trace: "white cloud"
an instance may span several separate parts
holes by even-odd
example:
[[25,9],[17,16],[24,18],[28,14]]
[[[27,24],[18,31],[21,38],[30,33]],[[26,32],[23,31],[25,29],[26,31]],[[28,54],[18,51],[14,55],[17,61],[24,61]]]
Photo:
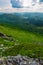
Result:
[[[3,5],[5,6],[0,6],[0,12],[9,12],[7,13],[16,12],[43,12],[43,3],[38,2],[38,1],[34,3],[34,7],[33,4],[31,7],[27,8],[12,8],[12,6],[10,2],[10,0],[0,0],[4,2]],[[5,1],[7,3],[6,6],[4,5]]]

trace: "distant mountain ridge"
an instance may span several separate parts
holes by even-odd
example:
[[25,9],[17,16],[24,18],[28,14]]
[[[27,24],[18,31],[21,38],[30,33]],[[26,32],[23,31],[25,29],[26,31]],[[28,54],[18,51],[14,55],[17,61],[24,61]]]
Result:
[[11,27],[12,28],[16,28],[29,31],[35,33],[41,33],[39,34],[43,35],[43,13],[27,13],[23,12],[25,13],[15,13],[7,14],[9,13],[4,13],[0,15],[0,25],[5,25],[6,27],[6,25]]
[[5,22],[11,22],[12,24],[16,24],[14,23],[18,24],[19,22],[19,24],[23,23],[21,24],[25,23],[29,24],[28,23],[38,26],[36,25],[41,26],[43,26],[43,13],[36,13],[38,12],[34,13],[29,13],[23,12],[25,13],[15,13],[7,14],[9,13],[4,13],[2,14],[1,12],[0,18],[0,22],[4,21]]

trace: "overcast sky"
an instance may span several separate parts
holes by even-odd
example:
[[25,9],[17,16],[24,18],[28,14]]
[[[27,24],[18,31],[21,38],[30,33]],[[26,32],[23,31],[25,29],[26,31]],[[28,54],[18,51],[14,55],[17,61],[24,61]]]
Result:
[[43,0],[0,0],[0,12],[43,12]]

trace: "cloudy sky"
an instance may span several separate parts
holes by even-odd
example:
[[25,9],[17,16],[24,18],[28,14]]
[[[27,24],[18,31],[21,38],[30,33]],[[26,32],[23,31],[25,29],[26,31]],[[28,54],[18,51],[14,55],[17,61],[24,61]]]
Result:
[[43,0],[0,0],[0,12],[43,12]]

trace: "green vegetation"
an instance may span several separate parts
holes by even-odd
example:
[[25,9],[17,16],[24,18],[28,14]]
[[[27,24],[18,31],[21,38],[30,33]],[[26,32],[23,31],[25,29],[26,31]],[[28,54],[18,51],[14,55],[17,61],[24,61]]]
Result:
[[[7,47],[7,49],[5,49],[5,51],[3,51],[3,56],[10,56],[10,55],[12,56],[12,55],[17,55],[17,54],[26,55],[31,57],[38,57],[38,58],[40,57],[41,58],[43,59],[43,26],[40,25],[38,26],[38,25],[33,24],[32,23],[30,24],[30,22],[27,22],[28,20],[26,20],[19,16],[18,18],[17,16],[14,16],[15,15],[11,16],[9,15],[9,16],[3,15],[2,19],[0,19],[0,31],[2,33],[12,37],[14,39],[14,41],[9,41],[9,40],[7,40],[0,37],[0,46],[2,44],[4,45],[4,47]],[[3,18],[3,17],[6,17],[6,18]],[[3,19],[3,20],[2,20]],[[11,19],[11,20],[10,19]],[[32,21],[33,21],[33,20]],[[23,22],[24,21],[24,22]],[[38,21],[39,22],[39,21]],[[1,51],[1,50],[0,50]]]
[[[38,56],[43,57],[43,36],[42,36],[38,34],[38,35],[34,33],[28,31],[24,31],[16,28],[11,28],[10,26],[6,26],[0,25],[0,32],[2,32],[7,35],[10,35],[14,38],[15,42],[11,42],[10,41],[8,42],[3,40],[5,39],[0,38],[0,44],[3,43],[1,44],[5,44],[3,45],[9,47],[10,45],[11,48],[6,49],[3,53],[3,55],[7,56],[10,55],[17,55],[18,54],[27,55],[31,57],[34,57],[33,54],[35,54],[35,57],[38,57]],[[12,46],[13,46],[14,47],[12,47]]]

